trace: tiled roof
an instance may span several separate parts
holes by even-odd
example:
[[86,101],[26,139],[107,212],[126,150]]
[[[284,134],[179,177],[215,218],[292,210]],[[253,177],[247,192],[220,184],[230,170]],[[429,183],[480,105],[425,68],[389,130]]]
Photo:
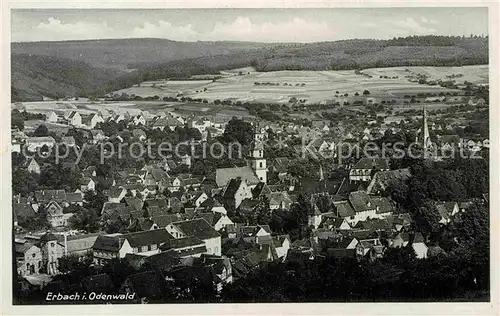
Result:
[[248,166],[243,166],[245,167],[220,168],[216,170],[216,182],[219,187],[224,187],[232,179],[239,177],[250,185],[255,185],[260,182],[253,170],[253,169]]
[[101,235],[96,238],[94,245],[93,244],[92,249],[108,251],[113,252],[117,252],[120,250],[121,246],[123,243],[123,237],[121,236],[111,236]]
[[132,233],[127,234],[123,235],[123,238],[127,239],[131,247],[137,248],[138,247],[146,246],[154,244],[161,244],[167,242],[174,238],[164,229],[158,229],[154,230],[150,230]]
[[377,157],[375,158],[362,158],[354,165],[353,169],[376,169],[378,170],[389,169],[389,166],[388,159],[384,158]]
[[334,201],[333,204],[337,211],[340,217],[347,217],[354,216],[356,212],[355,211],[353,207],[351,205],[349,201]]
[[171,224],[176,227],[182,231],[186,236],[195,236],[201,239],[207,239],[211,238],[220,237],[220,234],[211,227],[209,223],[208,223],[203,219],[194,219],[190,220],[175,222]]

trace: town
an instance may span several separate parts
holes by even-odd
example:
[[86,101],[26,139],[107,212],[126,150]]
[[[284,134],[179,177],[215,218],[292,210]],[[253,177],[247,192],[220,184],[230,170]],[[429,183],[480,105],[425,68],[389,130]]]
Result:
[[[492,311],[490,265],[490,214],[490,152],[495,138],[490,133],[490,112],[496,100],[490,91],[491,57],[487,5],[473,7],[302,8],[264,9],[66,9],[11,9],[10,76],[10,136],[7,143],[6,203],[12,205],[5,218],[11,232],[12,305],[83,305],[90,305],[214,303],[240,310],[235,303],[480,302]],[[161,310],[175,313],[173,304]],[[319,312],[315,307],[303,314]]]
[[[444,126],[435,111],[429,114],[425,102],[417,120],[389,123],[365,115],[364,122],[346,131],[342,125],[334,125],[326,119],[307,122],[303,124],[224,115],[223,111],[212,116],[183,115],[175,110],[154,115],[146,111],[124,112],[57,110],[28,112],[17,103],[12,113],[13,201],[15,263],[21,297],[34,297],[33,293],[68,291],[115,293],[134,293],[137,301],[199,300],[205,295],[216,302],[226,295],[224,289],[236,285],[271,263],[284,264],[332,258],[371,262],[387,259],[409,260],[444,256],[465,244],[458,233],[466,221],[476,216],[483,216],[488,204],[487,153],[489,146],[487,135],[471,132],[468,142],[451,130],[469,131],[472,127],[456,125]],[[121,158],[109,154],[103,161],[101,148],[104,143],[116,150],[124,144],[144,143],[148,140],[169,141],[174,145],[187,141],[203,144],[218,142],[223,147],[236,140],[243,147],[242,157],[200,157],[186,145],[176,155],[132,158],[133,151],[125,151]],[[415,142],[422,153],[431,154],[401,160],[365,153],[363,157],[353,154],[340,161],[336,150],[342,144],[387,143],[399,141],[406,146]],[[467,115],[488,110],[486,105],[467,107]],[[449,168],[457,166],[461,175],[450,176]],[[70,148],[86,148],[79,158]],[[450,160],[436,156],[453,150]],[[55,159],[62,147],[65,157],[56,163]],[[307,139],[308,147],[299,144],[298,139]],[[469,156],[458,156],[459,148]],[[449,108],[454,113],[462,107]]]

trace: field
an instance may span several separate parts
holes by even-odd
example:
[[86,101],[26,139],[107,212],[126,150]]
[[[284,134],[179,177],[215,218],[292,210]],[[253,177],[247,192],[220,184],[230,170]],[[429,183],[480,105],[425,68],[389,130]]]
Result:
[[220,74],[224,77],[217,80],[199,80],[179,81],[169,80],[150,82],[144,82],[139,85],[113,92],[119,94],[124,93],[137,95],[144,97],[157,95],[161,98],[167,96],[175,97],[180,94],[187,97],[205,99],[211,102],[218,100],[228,100],[245,102],[288,103],[292,96],[307,103],[319,103],[327,101],[351,102],[357,99],[355,93],[362,95],[364,90],[368,90],[371,96],[382,100],[399,99],[406,95],[421,93],[455,92],[459,91],[437,86],[424,85],[408,81],[420,75],[426,75],[429,80],[448,80],[452,77],[458,85],[468,81],[474,83],[483,84],[488,82],[488,65],[479,66],[449,67],[401,67],[364,69],[362,74],[356,74],[353,70],[341,71],[285,71],[263,72],[247,71],[253,69],[237,69]]

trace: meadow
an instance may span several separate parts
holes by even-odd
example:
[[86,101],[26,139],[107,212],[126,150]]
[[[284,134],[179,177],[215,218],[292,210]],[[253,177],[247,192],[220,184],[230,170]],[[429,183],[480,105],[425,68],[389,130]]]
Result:
[[285,71],[257,72],[250,68],[238,69],[221,73],[222,78],[215,80],[162,80],[151,82],[144,82],[129,88],[113,92],[119,94],[123,93],[145,97],[158,96],[162,98],[167,96],[174,97],[181,95],[195,99],[204,99],[209,102],[226,100],[246,102],[277,103],[287,103],[294,97],[308,104],[329,101],[351,102],[357,99],[355,93],[362,95],[365,90],[370,91],[370,96],[383,99],[401,98],[405,95],[424,93],[458,92],[459,90],[449,89],[436,85],[432,86],[409,81],[421,76],[426,76],[427,80],[455,80],[456,84],[462,84],[467,81],[472,83],[483,84],[488,82],[488,65],[479,65],[477,66],[449,67],[400,67],[364,69],[360,74],[352,70],[338,71]]

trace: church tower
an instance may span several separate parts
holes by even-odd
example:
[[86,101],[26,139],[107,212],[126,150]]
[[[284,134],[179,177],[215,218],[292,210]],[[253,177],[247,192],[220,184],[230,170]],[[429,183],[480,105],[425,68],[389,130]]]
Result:
[[254,134],[254,143],[250,159],[249,160],[250,167],[253,169],[258,178],[262,182],[267,183],[267,169],[266,160],[264,156],[263,135],[255,129]]

